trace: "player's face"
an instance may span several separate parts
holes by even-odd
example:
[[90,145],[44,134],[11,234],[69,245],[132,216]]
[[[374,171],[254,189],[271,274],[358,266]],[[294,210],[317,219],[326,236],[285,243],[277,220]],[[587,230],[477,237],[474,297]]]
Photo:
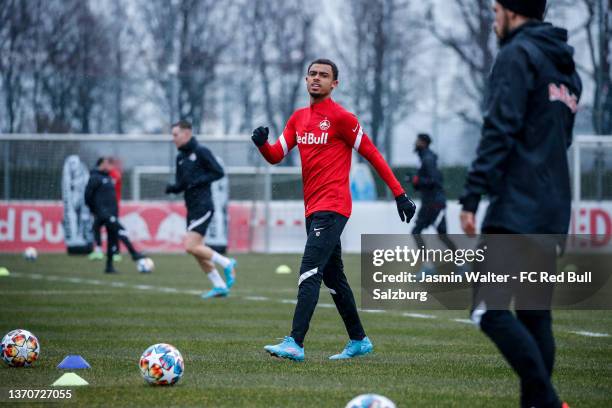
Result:
[[173,141],[176,147],[179,148],[184,145],[190,140],[191,136],[191,131],[188,129],[181,129],[180,127],[176,126],[172,128],[172,133]]
[[421,149],[425,146],[425,144],[421,139],[417,138],[415,142],[414,149],[415,152],[419,151]]
[[333,73],[331,65],[321,64],[315,64],[310,67],[306,77],[307,90],[311,97],[316,98],[324,97],[330,94],[334,88],[338,85],[338,81],[333,78]]
[[508,10],[507,10],[496,1],[493,8],[495,13],[495,18],[494,29],[497,36],[500,40],[504,39],[508,34],[510,30],[510,19]]
[[111,165],[110,167],[109,161],[110,160],[106,159],[105,160],[104,159],[100,165],[100,169],[103,171],[107,171],[106,172],[110,171]]

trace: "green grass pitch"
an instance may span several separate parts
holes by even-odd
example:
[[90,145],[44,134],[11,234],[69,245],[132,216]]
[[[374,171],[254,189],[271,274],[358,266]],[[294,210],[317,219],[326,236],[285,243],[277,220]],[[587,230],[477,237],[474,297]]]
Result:
[[[41,357],[33,368],[15,369],[0,366],[0,405],[8,403],[8,389],[46,389],[63,373],[54,367],[68,354],[81,354],[93,368],[77,371],[91,386],[72,389],[75,395],[69,403],[77,406],[276,407],[343,407],[353,396],[370,391],[388,396],[400,407],[518,407],[518,380],[488,340],[474,326],[454,320],[467,318],[467,312],[426,312],[437,317],[429,319],[405,316],[398,312],[362,313],[363,324],[375,347],[375,354],[352,361],[331,362],[326,357],[340,351],[348,339],[328,293],[324,288],[306,340],[306,362],[302,364],[272,359],[262,349],[289,333],[297,282],[296,274],[278,275],[273,272],[279,264],[289,264],[295,271],[300,263],[297,255],[239,255],[238,282],[229,298],[204,301],[195,293],[209,288],[209,282],[188,255],[153,255],[157,270],[149,276],[137,273],[134,263],[124,257],[117,276],[104,276],[102,263],[78,257],[42,254],[36,262],[28,262],[16,255],[0,255],[0,266],[8,267],[13,276],[0,277],[0,335],[19,327],[35,332],[41,343]],[[555,312],[557,356],[554,382],[561,396],[573,407],[612,407],[612,337],[588,337],[573,332],[612,333],[612,313],[604,311],[564,312]],[[147,346],[164,341],[176,346],[185,357],[185,375],[175,387],[150,387],[139,374],[138,359]],[[354,290],[359,288],[359,257],[346,255],[345,262]]]

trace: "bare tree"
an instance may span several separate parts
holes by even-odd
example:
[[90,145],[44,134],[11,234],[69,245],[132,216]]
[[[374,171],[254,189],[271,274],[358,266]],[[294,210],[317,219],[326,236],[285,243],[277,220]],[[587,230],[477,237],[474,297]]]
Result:
[[379,145],[384,154],[388,155],[391,151],[395,127],[402,117],[406,116],[411,105],[411,90],[416,86],[412,61],[416,53],[416,46],[419,36],[410,21],[410,0],[356,0],[346,4],[350,11],[344,24],[345,32],[337,43],[342,44],[338,51],[345,66],[347,66],[353,80],[349,90],[356,113],[365,120],[366,127],[375,144]]
[[155,100],[155,104],[161,107],[169,117],[168,123],[178,118],[176,90],[176,77],[178,70],[178,30],[179,8],[176,1],[170,2],[163,0],[143,0],[139,5],[139,9],[142,14],[142,20],[147,36],[141,39],[139,53],[142,57],[147,70],[147,75],[159,88],[161,95]]
[[[258,53],[266,51],[258,48],[259,41],[252,34],[257,30],[253,28],[255,12],[249,0],[242,0],[238,18],[239,18],[238,29],[235,34],[234,43],[226,56],[228,60],[227,67],[224,77],[224,83],[234,86],[233,100],[229,101],[234,107],[234,113],[238,112],[235,130],[240,133],[249,133],[254,128],[254,120],[259,107],[258,99],[256,94],[260,87],[255,77],[257,72],[256,61]],[[231,124],[227,123],[224,127],[228,128]]]
[[495,44],[495,35],[492,29],[494,20],[490,0],[452,0],[453,7],[459,18],[453,18],[454,27],[442,28],[433,8],[429,9],[426,15],[425,21],[429,30],[438,41],[445,47],[451,50],[467,68],[467,74],[458,78],[461,90],[474,104],[479,109],[461,109],[457,113],[466,123],[479,126],[481,122],[481,114],[483,107],[487,81],[494,60]]
[[612,63],[611,59],[612,27],[612,0],[582,0],[587,10],[587,18],[583,25],[587,38],[587,42],[592,70],[586,70],[596,86],[593,103],[593,126],[596,133],[601,134],[612,134]]
[[20,72],[26,68],[28,63],[26,50],[30,28],[30,16],[27,3],[19,0],[3,0],[0,9],[0,66],[1,88],[3,95],[3,102],[7,120],[1,127],[7,132],[12,133],[17,129],[22,108],[21,103],[24,96],[24,82]]
[[298,0],[285,1],[281,0],[254,0],[252,4],[253,13],[251,17],[250,30],[256,52],[254,58],[254,65],[261,84],[265,114],[274,134],[279,135],[285,122],[295,110],[308,63],[313,57],[312,51],[314,40],[312,33],[312,27],[315,15]]
[[31,128],[27,123],[36,123],[37,131],[63,131],[76,130],[86,133],[91,131],[91,120],[95,110],[99,108],[100,100],[96,95],[104,78],[104,72],[108,65],[103,61],[106,54],[107,34],[102,21],[92,13],[88,2],[73,0],[60,1],[56,0],[21,0],[17,1],[5,0],[0,8],[0,69],[2,81],[2,99],[7,118],[6,131],[13,132]]
[[107,60],[109,49],[108,32],[103,20],[92,12],[89,3],[77,0],[51,1],[45,2],[45,14],[43,31],[38,43],[39,49],[34,52],[41,54],[44,62],[40,74],[40,90],[43,104],[38,107],[42,110],[36,113],[38,131],[78,131],[86,134],[96,130],[92,128],[93,118],[103,107],[103,83],[109,75],[110,64]]
[[112,72],[109,80],[110,84],[111,100],[112,102],[110,108],[114,132],[120,134],[125,132],[125,108],[124,104],[126,83],[125,78],[128,73],[126,69],[126,55],[128,52],[126,37],[134,38],[133,32],[129,29],[130,25],[124,6],[120,0],[112,0],[111,6],[109,28],[111,50],[110,55],[112,59]]
[[181,0],[170,2],[164,0],[144,1],[142,7],[145,14],[146,27],[156,49],[152,52],[150,68],[151,78],[161,87],[171,115],[191,119],[197,132],[201,129],[209,89],[216,77],[217,70],[222,55],[232,41],[238,14],[235,1],[221,2],[214,0]]

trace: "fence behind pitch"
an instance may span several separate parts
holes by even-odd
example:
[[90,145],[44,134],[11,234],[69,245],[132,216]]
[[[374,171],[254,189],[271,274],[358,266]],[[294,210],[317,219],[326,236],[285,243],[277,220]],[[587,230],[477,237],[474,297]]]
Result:
[[[26,202],[59,202],[62,197],[61,181],[64,162],[69,155],[77,155],[90,169],[100,156],[113,156],[122,162],[123,177],[122,200],[148,202],[165,202],[182,200],[181,196],[169,196],[164,193],[166,184],[173,181],[176,150],[168,135],[85,135],[33,134],[29,135],[0,135],[0,200],[7,203]],[[220,138],[197,138],[222,160],[229,180],[229,197],[232,202],[242,202],[244,208],[253,208],[249,213],[249,242],[257,242],[252,249],[263,250],[269,248],[269,236],[279,228],[279,220],[272,221],[270,202],[276,200],[301,202],[302,198],[300,166],[269,166],[262,158],[247,136],[226,137]],[[294,218],[294,212],[282,207],[276,209],[275,217]],[[297,163],[297,156],[294,151],[290,162]],[[300,229],[299,236],[304,234]]]
[[[123,162],[123,199],[146,203],[180,203],[181,197],[164,195],[165,184],[172,180],[176,150],[169,136],[109,135],[0,135],[0,201],[10,204],[26,201],[54,202],[61,206],[61,174],[64,161],[68,155],[77,154],[90,168],[99,156],[115,156]],[[287,251],[302,247],[304,234],[301,179],[299,166],[269,166],[260,156],[246,135],[226,138],[198,138],[223,160],[230,182],[230,198],[239,217],[234,217],[234,238],[238,235],[243,249],[257,251]],[[574,200],[576,232],[591,230],[612,230],[612,212],[608,211],[612,196],[612,136],[577,136],[570,154]],[[366,217],[361,220],[359,207],[368,203],[355,203],[356,211],[351,220],[356,234],[370,232],[372,221]],[[8,232],[8,208],[0,208],[0,242]],[[17,212],[28,209],[15,207],[15,233],[26,232]],[[299,163],[294,151],[293,163]],[[49,227],[49,231],[57,231],[57,227]],[[450,219],[449,228],[453,229],[453,223]],[[397,232],[408,232],[408,228]],[[150,232],[155,235],[156,227]]]

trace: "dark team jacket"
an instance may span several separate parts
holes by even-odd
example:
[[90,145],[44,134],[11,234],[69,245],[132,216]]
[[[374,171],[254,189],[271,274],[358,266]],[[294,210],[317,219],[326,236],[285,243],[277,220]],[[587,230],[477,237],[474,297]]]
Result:
[[85,191],[85,203],[93,214],[103,220],[113,216],[118,217],[118,206],[114,182],[108,172],[101,171],[97,169],[92,169],[89,178]]
[[490,203],[482,227],[501,227],[517,233],[539,233],[566,234],[569,228],[571,199],[569,169],[567,151],[572,142],[572,134],[578,102],[582,91],[582,85],[573,61],[573,48],[567,44],[567,31],[542,22],[530,22],[518,28],[503,42],[489,79],[482,135],[477,151],[477,156],[470,168],[461,202],[465,211],[476,212],[481,195],[488,195]]
[[210,184],[223,177],[225,172],[209,149],[198,143],[194,136],[188,142],[180,148],[176,160],[176,174],[175,183],[171,189],[171,193],[179,193],[184,192],[184,197],[187,208],[189,211],[205,208],[213,208]]
[[421,166],[417,172],[417,174],[411,181],[414,188],[421,193],[421,196],[423,205],[428,205],[445,206],[446,199],[443,188],[443,176],[437,165],[437,155],[428,148],[424,148],[417,151],[421,161]]

